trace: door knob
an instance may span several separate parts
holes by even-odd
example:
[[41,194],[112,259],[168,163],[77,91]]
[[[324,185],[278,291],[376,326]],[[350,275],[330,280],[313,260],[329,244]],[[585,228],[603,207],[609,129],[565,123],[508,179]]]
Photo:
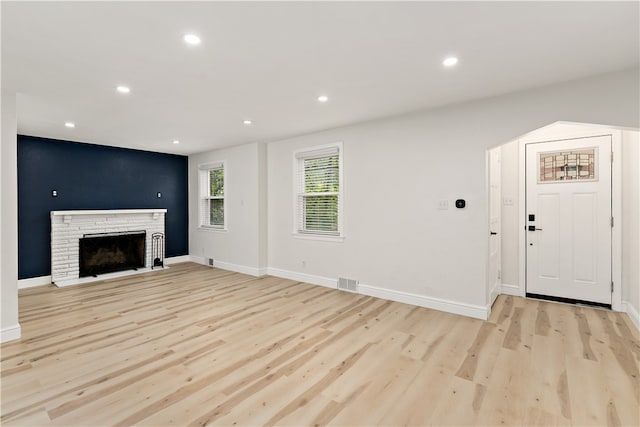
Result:
[[497,235],[497,232],[490,232],[490,235]]
[[528,231],[542,231],[542,229],[540,228],[536,228],[535,226],[531,225],[529,226],[528,227]]

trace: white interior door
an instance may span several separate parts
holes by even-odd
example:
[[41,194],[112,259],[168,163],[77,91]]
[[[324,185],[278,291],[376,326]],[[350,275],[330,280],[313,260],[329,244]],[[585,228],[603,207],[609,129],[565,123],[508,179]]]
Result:
[[[489,270],[488,268],[490,290],[497,290],[501,283],[501,235],[500,237],[501,228],[501,148],[496,148],[489,151]],[[496,291],[493,295],[497,295]]]
[[611,303],[611,135],[550,142],[526,144],[527,281],[526,286],[527,293],[574,299],[607,304]]

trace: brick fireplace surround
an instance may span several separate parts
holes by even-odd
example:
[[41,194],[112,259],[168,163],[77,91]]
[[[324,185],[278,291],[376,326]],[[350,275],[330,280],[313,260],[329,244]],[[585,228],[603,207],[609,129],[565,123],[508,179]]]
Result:
[[85,234],[136,231],[146,230],[146,244],[145,271],[152,266],[152,255],[151,234],[157,232],[165,233],[165,219],[166,209],[130,209],[126,210],[93,210],[51,211],[51,282],[60,287],[97,280],[102,280],[107,277],[100,276],[96,278],[79,278],[79,240]]

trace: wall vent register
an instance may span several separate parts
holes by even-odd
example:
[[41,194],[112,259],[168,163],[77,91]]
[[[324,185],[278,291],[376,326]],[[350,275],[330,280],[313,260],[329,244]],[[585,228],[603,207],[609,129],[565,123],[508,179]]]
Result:
[[342,278],[338,278],[338,289],[343,290],[354,292],[358,292],[358,281],[353,279]]

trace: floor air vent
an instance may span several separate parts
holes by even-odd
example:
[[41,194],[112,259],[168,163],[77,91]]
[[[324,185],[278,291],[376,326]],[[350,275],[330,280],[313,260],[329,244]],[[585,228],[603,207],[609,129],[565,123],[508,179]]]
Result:
[[358,292],[358,281],[353,279],[342,278],[338,278],[338,289],[343,290],[354,292]]
[[214,265],[214,259],[212,258],[206,258],[207,264],[209,266],[213,267]]

